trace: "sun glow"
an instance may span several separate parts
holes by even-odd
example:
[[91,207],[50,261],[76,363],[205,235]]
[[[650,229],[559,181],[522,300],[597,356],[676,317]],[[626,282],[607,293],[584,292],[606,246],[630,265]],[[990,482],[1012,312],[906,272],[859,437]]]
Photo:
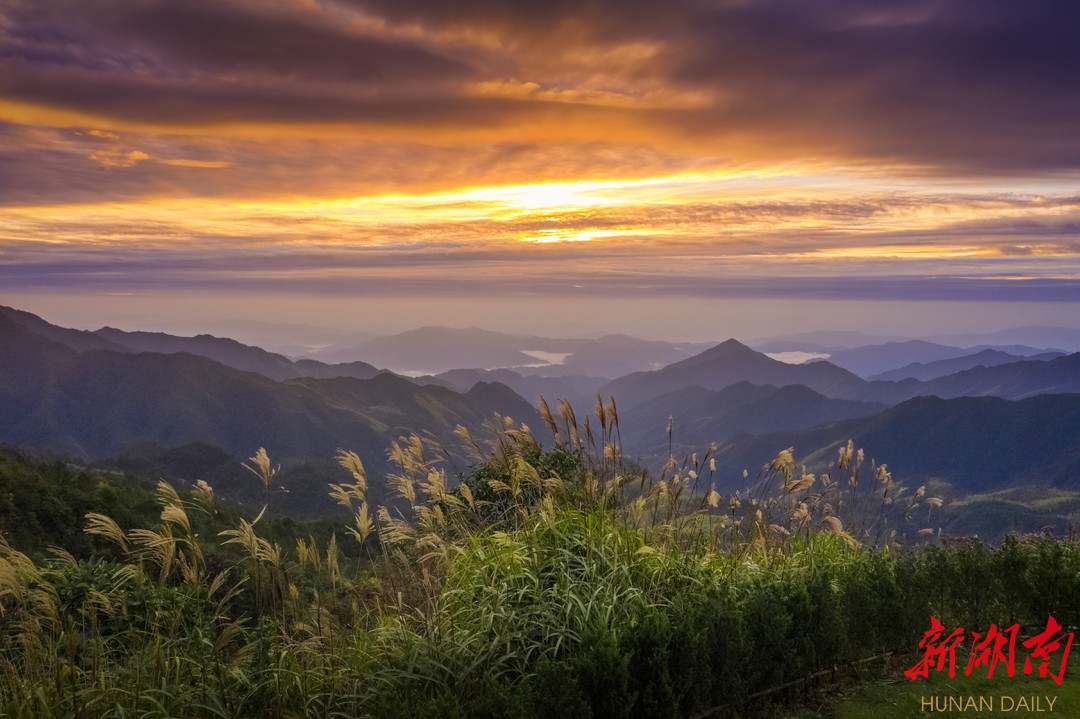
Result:
[[657,232],[636,228],[630,229],[550,229],[521,233],[517,239],[538,244],[547,244],[581,242],[589,242],[599,240],[633,237],[645,237],[658,234]]
[[[0,209],[0,216],[9,227],[21,226],[25,240],[37,233],[39,241],[69,241],[80,235],[86,241],[118,240],[138,220],[146,238],[166,229],[171,242],[212,234],[253,236],[270,229],[275,237],[284,238],[294,228],[304,228],[306,239],[296,238],[300,243],[339,236],[343,243],[378,244],[380,235],[397,234],[398,228],[447,228],[483,224],[487,229],[507,227],[503,236],[534,241],[580,241],[627,234],[657,234],[655,228],[591,227],[588,219],[599,213],[612,214],[630,206],[637,211],[650,206],[669,206],[706,197],[713,201],[725,199],[727,190],[744,192],[746,185],[782,174],[783,170],[723,171],[688,173],[639,178],[546,182],[482,186],[413,194],[385,194],[331,198],[284,197],[273,201],[234,199],[225,202],[206,198],[142,199],[137,202],[82,203]],[[378,231],[359,238],[344,231],[367,228]],[[557,221],[560,227],[520,228],[515,224],[541,225]],[[32,233],[34,227],[50,226],[48,232]]]
[[856,267],[889,263],[891,272],[938,274],[962,262],[964,272],[997,274],[1004,261],[1035,276],[1074,271],[1074,251],[1057,237],[994,235],[993,224],[1041,217],[1049,223],[1068,219],[1070,204],[1057,196],[957,192],[956,187],[898,189],[855,173],[785,165],[656,174],[652,176],[482,185],[427,191],[330,197],[282,197],[272,200],[196,197],[0,208],[0,242],[7,242],[5,262],[46,262],[61,250],[82,263],[124,254],[142,261],[192,263],[217,254],[224,244],[235,258],[275,255],[275,267],[260,270],[262,277],[293,276],[300,272],[338,276],[438,278],[453,254],[457,276],[494,277],[506,263],[529,262],[530,272],[559,272],[560,263],[589,264],[601,272],[681,272],[687,266],[714,276],[757,276],[784,267],[816,272],[854,272]]

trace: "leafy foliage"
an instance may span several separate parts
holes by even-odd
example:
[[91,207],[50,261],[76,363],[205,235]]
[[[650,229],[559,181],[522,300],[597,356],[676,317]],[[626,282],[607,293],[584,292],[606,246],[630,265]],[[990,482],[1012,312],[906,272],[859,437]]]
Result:
[[[842,445],[832,477],[809,476],[786,449],[743,491],[723,497],[716,491],[710,454],[670,462],[655,478],[622,462],[615,402],[597,401],[596,424],[578,422],[569,405],[541,409],[556,446],[545,450],[527,427],[499,421],[482,440],[461,432],[477,463],[457,486],[450,486],[440,453],[418,436],[403,437],[390,448],[394,501],[375,507],[361,457],[343,450],[336,457],[344,473],[329,490],[348,515],[342,538],[288,535],[266,510],[250,520],[220,506],[208,484],[182,494],[164,481],[152,490],[156,509],[135,526],[89,508],[85,527],[94,541],[108,547],[78,558],[64,551],[33,558],[0,541],[0,703],[11,716],[291,716],[589,718],[685,717],[715,706],[746,713],[761,707],[747,698],[841,663],[889,651],[913,651],[932,613],[948,624],[980,627],[991,621],[1041,622],[1051,613],[1066,626],[1080,622],[1080,544],[1041,537],[1014,537],[997,549],[974,541],[916,544],[933,537],[904,527],[941,504],[923,489],[906,492],[882,465],[864,468],[861,451]],[[272,461],[260,452],[250,490],[263,494]],[[778,701],[794,699],[796,688],[771,694]]]

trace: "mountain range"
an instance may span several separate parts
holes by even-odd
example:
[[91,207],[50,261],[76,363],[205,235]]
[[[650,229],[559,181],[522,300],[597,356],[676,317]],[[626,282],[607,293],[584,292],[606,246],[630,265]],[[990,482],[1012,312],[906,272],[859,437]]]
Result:
[[422,376],[413,379],[420,384],[436,384],[460,391],[466,391],[479,382],[498,382],[511,388],[518,394],[536,405],[541,397],[548,399],[566,399],[574,405],[591,405],[601,387],[609,381],[603,378],[583,376],[545,376],[519,373],[509,369],[484,370],[466,369],[448,371],[435,376]]
[[311,358],[329,362],[340,362],[360,359],[410,375],[436,375],[455,370],[469,369],[478,370],[510,369],[526,376],[592,376],[611,379],[633,371],[658,368],[693,355],[711,345],[704,343],[675,343],[647,340],[615,334],[592,338],[551,338],[503,333],[475,328],[424,327],[392,335],[337,343],[308,354]]
[[[438,386],[422,386],[387,372],[368,379],[341,376],[330,379],[303,377],[280,381],[186,352],[169,354],[92,349],[76,350],[14,322],[6,312],[0,315],[0,438],[14,444],[48,449],[86,458],[99,458],[119,454],[133,445],[150,442],[172,447],[200,441],[215,445],[235,456],[246,457],[263,445],[281,462],[332,458],[340,447],[358,451],[378,470],[386,469],[385,451],[391,440],[411,432],[429,431],[453,444],[453,430],[460,424],[475,430],[498,412],[539,427],[540,420],[533,407],[504,385],[480,383],[464,394]],[[49,332],[52,336],[82,343],[87,335]]]
[[[829,351],[827,361],[849,370],[862,377],[886,379],[880,375],[893,372],[913,364],[925,364],[972,356],[984,350],[991,349],[1020,359],[1048,354],[1065,354],[1055,350],[1050,351],[1022,345],[959,347],[918,340],[898,341]],[[978,361],[957,367],[956,371],[979,365]],[[903,374],[889,377],[889,379],[901,379],[915,376]]]
[[771,358],[731,339],[695,356],[654,371],[632,373],[607,384],[600,390],[603,395],[614,394],[627,406],[632,406],[673,391],[688,387],[718,390],[742,381],[779,386],[803,385],[827,397],[888,404],[895,404],[917,396],[959,397],[964,396],[998,396],[1010,399],[1018,399],[1038,394],[1047,394],[1080,392],[1080,353],[1069,355],[1054,355],[1048,360],[1026,358],[990,367],[978,366],[924,382],[911,378],[898,381],[866,380],[827,361],[815,361],[802,364],[788,364]]
[[1080,394],[1038,396],[1014,402],[995,397],[967,397],[952,399],[917,397],[868,417],[820,425],[810,429],[734,438],[721,443],[715,455],[721,477],[738,477],[745,468],[753,475],[784,447],[793,447],[798,458],[817,471],[826,470],[836,460],[838,448],[850,439],[866,452],[866,461],[885,463],[895,476],[909,486],[934,480],[946,482],[961,493],[1030,484],[1080,488]]
[[700,451],[711,443],[739,436],[807,429],[823,423],[869,416],[887,409],[885,404],[829,398],[802,385],[791,385],[780,387],[739,382],[719,390],[710,390],[695,386],[687,387],[652,398],[621,412],[621,430],[623,441],[631,447],[658,447],[665,438],[667,423],[671,420],[673,436],[679,447],[686,451]]
[[10,323],[42,338],[54,341],[78,352],[92,349],[126,353],[147,353],[173,354],[183,352],[214,360],[234,369],[253,372],[277,380],[305,377],[326,378],[344,376],[368,379],[382,372],[368,363],[357,361],[332,365],[309,359],[291,360],[283,355],[269,352],[257,347],[242,344],[232,339],[202,334],[190,338],[155,332],[129,332],[107,327],[94,331],[75,330],[55,326],[28,312],[0,306],[0,316]]
[[971,354],[927,362],[916,362],[870,377],[871,380],[898,381],[905,379],[916,379],[922,381],[928,381],[978,367],[990,367],[1028,360],[1047,361],[1063,355],[1059,352],[1044,352],[1026,356],[988,348]]
[[[1080,328],[1055,326],[1031,325],[986,332],[970,332],[946,334],[923,337],[920,341],[963,348],[984,347],[1027,346],[1032,348],[1055,349],[1070,352],[1080,351]],[[826,352],[894,342],[903,342],[911,338],[899,336],[847,331],[825,330],[793,333],[754,339],[748,343],[761,352],[799,351]]]
[[[117,457],[174,472],[187,461],[194,467],[225,466],[222,457],[246,457],[263,445],[288,468],[331,459],[340,447],[359,451],[377,478],[387,471],[386,449],[392,440],[411,432],[429,432],[445,442],[453,460],[465,456],[453,435],[458,424],[476,431],[497,413],[542,428],[535,406],[539,398],[571,400],[581,418],[594,406],[597,394],[618,400],[623,452],[655,468],[672,453],[702,452],[716,442],[716,458],[725,481],[740,482],[743,468],[753,471],[788,445],[810,464],[827,467],[839,444],[851,439],[906,479],[942,480],[969,492],[1029,481],[1076,487],[1080,481],[1080,354],[1043,353],[1029,358],[992,349],[911,365],[871,381],[829,361],[783,363],[732,339],[687,356],[696,347],[613,336],[580,340],[560,364],[590,367],[604,360],[603,347],[615,357],[609,367],[651,366],[674,353],[679,358],[659,368],[628,372],[622,376],[538,374],[535,368],[463,368],[420,377],[403,377],[360,361],[334,364],[313,359],[294,359],[210,334],[187,337],[104,328],[93,332],[59,327],[29,313],[0,307],[0,441],[91,459]],[[556,354],[560,339],[529,351]],[[474,335],[497,343],[509,335]],[[519,362],[514,349],[502,358]],[[862,354],[888,351],[879,345]]]
[[633,373],[610,382],[600,390],[603,395],[614,394],[625,406],[629,407],[669,392],[693,386],[716,390],[744,381],[754,384],[770,384],[778,386],[800,384],[827,396],[851,398],[865,382],[857,376],[828,362],[814,362],[803,364],[788,364],[771,358],[733,339],[729,339],[699,354],[657,370]]

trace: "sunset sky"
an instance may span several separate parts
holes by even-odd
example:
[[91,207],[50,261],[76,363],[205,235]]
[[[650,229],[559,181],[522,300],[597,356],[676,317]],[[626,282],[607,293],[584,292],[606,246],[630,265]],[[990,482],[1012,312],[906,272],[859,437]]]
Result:
[[1080,323],[1080,4],[1073,0],[514,0],[0,0],[0,301],[84,326],[165,322],[175,329],[214,319],[254,318],[381,331],[437,323],[567,333],[613,330],[682,337],[824,328],[905,330]]

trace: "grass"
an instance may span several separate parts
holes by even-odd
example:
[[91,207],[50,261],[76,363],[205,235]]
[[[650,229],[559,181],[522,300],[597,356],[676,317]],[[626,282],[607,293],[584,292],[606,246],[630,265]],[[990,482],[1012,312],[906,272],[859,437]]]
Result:
[[[220,513],[212,488],[202,483],[185,495],[163,482],[156,488],[159,522],[126,531],[104,513],[88,513],[86,531],[112,547],[111,554],[80,561],[63,551],[37,561],[0,541],[0,706],[10,717],[166,717],[308,716],[635,719],[693,716],[717,707],[746,716],[798,701],[802,677],[916,644],[932,612],[950,625],[981,626],[988,620],[1080,622],[1080,545],[1041,538],[1014,539],[998,550],[973,541],[937,543],[917,523],[942,504],[922,488],[910,491],[848,443],[827,476],[809,475],[785,449],[742,492],[720,496],[709,453],[671,459],[658,477],[624,463],[619,447],[617,407],[598,400],[596,412],[580,422],[568,404],[541,413],[556,443],[545,450],[526,427],[501,419],[480,440],[460,431],[476,452],[474,471],[451,487],[436,445],[412,435],[393,443],[388,454],[398,470],[386,478],[397,499],[379,507],[371,505],[363,459],[348,451],[338,454],[343,479],[328,492],[343,507],[342,536],[360,556],[349,561],[335,535],[323,543],[309,537],[284,547],[266,533],[266,511],[214,532]],[[275,470],[265,450],[251,458],[254,490],[265,497]],[[767,691],[766,702],[747,700]]]

